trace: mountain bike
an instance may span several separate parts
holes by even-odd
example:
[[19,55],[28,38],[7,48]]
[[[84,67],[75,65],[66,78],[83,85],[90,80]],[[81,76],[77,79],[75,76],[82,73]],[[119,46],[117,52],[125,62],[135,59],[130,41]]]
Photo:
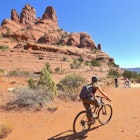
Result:
[[124,88],[131,88],[131,86],[130,82],[124,82],[123,85]]
[[[92,109],[92,113],[96,113],[97,115],[97,117],[95,118],[91,118],[95,121],[96,118],[102,126],[103,125],[107,124],[110,120],[112,116],[113,110],[110,104],[107,104],[102,100],[105,99],[104,97],[97,95],[94,97],[97,99],[99,103],[99,107],[92,106],[91,111]],[[73,132],[76,133],[80,133],[86,130],[89,130],[92,124],[90,124],[90,126],[87,118],[87,114],[86,110],[82,110],[84,111],[79,112],[76,116],[73,123]]]

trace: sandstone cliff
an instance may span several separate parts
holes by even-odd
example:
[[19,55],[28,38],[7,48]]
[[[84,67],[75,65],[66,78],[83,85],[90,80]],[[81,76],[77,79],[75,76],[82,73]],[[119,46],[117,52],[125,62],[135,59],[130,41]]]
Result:
[[[93,59],[97,60],[101,64],[101,69],[103,68],[102,67],[106,67],[106,73],[108,72],[110,68],[109,64],[114,64],[114,59],[109,57],[109,55],[102,51],[102,47],[101,44],[96,45],[96,44],[89,34],[84,32],[77,32],[79,33],[74,32],[70,33],[66,31],[59,27],[58,22],[58,18],[55,9],[51,6],[46,7],[46,8],[41,18],[36,17],[36,11],[31,5],[27,4],[23,7],[23,8],[20,14],[14,9],[11,10],[11,19],[4,19],[1,24],[0,29],[0,44],[4,44],[9,46],[10,50],[11,50],[10,53],[17,51],[17,48],[21,49],[25,52],[30,54],[32,49],[32,51],[40,51],[46,53],[50,53],[67,55],[67,57],[83,57],[86,61],[90,61]],[[50,57],[52,56],[47,56]]]

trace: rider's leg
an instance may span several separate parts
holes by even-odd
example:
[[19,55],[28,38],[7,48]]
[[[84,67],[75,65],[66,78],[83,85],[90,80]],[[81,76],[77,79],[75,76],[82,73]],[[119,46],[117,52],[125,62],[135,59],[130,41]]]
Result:
[[96,114],[92,114],[90,104],[94,105],[95,106],[95,110],[94,110],[96,113],[96,108],[100,107],[99,106],[99,105],[98,101],[93,97],[91,97],[87,99],[83,99],[83,104],[87,112],[87,115],[88,121],[92,121],[92,115],[94,119],[95,118],[98,116]]
[[88,103],[83,101],[83,104],[86,110],[87,114],[87,118],[89,122],[93,120],[90,118],[92,118],[92,114],[90,104],[88,104]]

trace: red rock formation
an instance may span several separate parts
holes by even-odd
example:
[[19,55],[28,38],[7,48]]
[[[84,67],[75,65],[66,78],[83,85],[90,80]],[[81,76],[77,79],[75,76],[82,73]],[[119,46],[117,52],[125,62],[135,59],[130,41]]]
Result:
[[21,13],[20,16],[20,23],[27,24],[32,24],[36,22],[36,13],[35,9],[28,4],[26,4],[24,8],[23,8]]
[[69,36],[67,43],[67,45],[71,46],[75,46],[78,47],[80,43],[80,33],[71,33]]
[[85,33],[81,33],[80,36],[80,42],[79,47],[81,48],[85,47],[92,48],[96,48],[96,47],[95,43],[94,43],[92,38],[91,38],[89,34]]
[[49,6],[48,6],[45,11],[42,17],[43,20],[48,19],[50,19],[56,23],[58,23],[58,19],[57,18],[56,13],[53,7]]
[[57,44],[59,41],[61,37],[60,36],[60,35],[55,34],[57,35],[53,34],[55,35],[51,34],[47,34],[45,35],[40,38],[39,37],[38,43],[43,43],[48,44],[52,45],[50,44],[56,45],[57,45]]
[[89,35],[86,33],[80,32],[82,33],[71,33],[69,36],[67,43],[67,45],[74,46],[76,46],[80,48],[96,48],[96,46],[93,40],[90,36],[91,35]]
[[16,10],[14,9],[12,9],[11,12],[11,20],[15,21],[15,22],[19,23],[19,16]]
[[99,49],[97,50],[101,50],[102,46],[101,48],[101,44],[98,44],[97,48]]

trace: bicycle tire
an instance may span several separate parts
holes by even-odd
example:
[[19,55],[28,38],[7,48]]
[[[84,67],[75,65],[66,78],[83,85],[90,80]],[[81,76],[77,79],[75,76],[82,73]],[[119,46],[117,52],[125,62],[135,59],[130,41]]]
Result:
[[82,111],[78,113],[75,118],[73,124],[73,132],[76,133],[81,133],[85,131],[86,130],[90,129],[90,125],[88,125],[87,114],[86,116],[87,112],[86,111]]
[[112,105],[106,104],[100,108],[98,112],[98,119],[99,123],[103,125],[108,123],[110,120],[112,116],[113,110],[111,106]]

